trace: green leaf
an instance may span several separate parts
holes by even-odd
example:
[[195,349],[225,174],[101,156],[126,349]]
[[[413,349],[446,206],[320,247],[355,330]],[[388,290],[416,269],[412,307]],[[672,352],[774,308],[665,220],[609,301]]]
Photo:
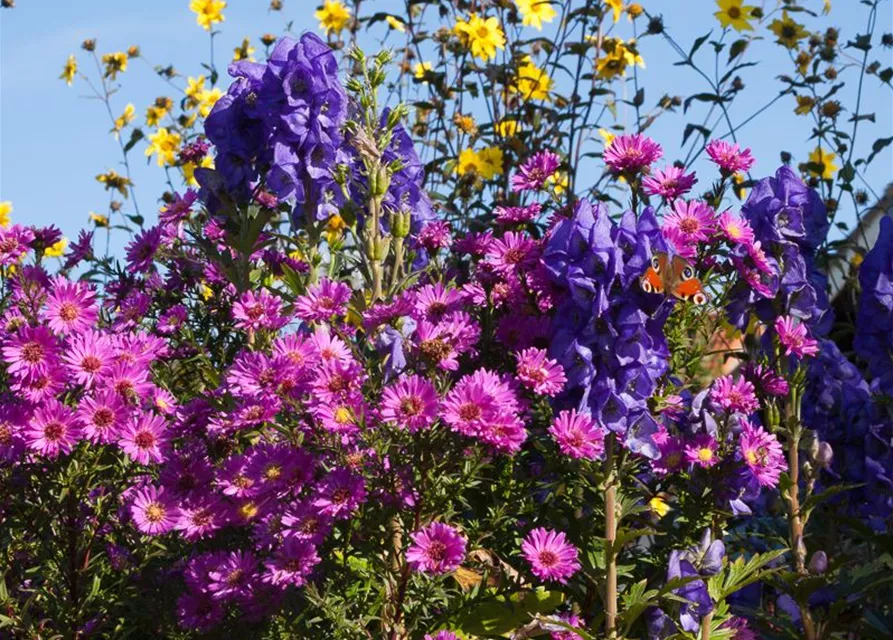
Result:
[[533,591],[523,591],[514,593],[507,597],[503,595],[494,596],[467,610],[452,622],[451,627],[461,632],[473,635],[504,635],[530,621],[533,615],[553,612],[564,600],[564,594],[539,588]]
[[728,61],[730,62],[737,57],[741,55],[745,52],[749,45],[750,41],[746,39],[739,39],[732,43],[729,52],[729,56]]

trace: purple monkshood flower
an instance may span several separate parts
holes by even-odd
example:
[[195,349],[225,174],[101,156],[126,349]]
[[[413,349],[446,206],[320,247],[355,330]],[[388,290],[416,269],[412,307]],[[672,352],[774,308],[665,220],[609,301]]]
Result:
[[663,154],[661,146],[650,138],[641,134],[617,136],[608,144],[604,152],[604,162],[616,173],[637,174],[658,160]]
[[409,535],[414,543],[406,550],[406,560],[413,569],[424,573],[437,574],[448,573],[458,568],[465,558],[466,540],[454,527],[439,522],[435,522]]
[[542,151],[537,153],[520,166],[516,174],[512,176],[512,190],[516,192],[527,191],[538,191],[542,189],[547,181],[557,170],[561,162],[560,156],[550,151]]
[[668,200],[673,200],[689,192],[697,180],[694,173],[686,174],[683,167],[669,166],[662,170],[656,170],[651,174],[644,177],[642,181],[642,188],[650,195],[658,195]]
[[531,571],[542,580],[554,580],[563,584],[579,570],[578,551],[576,547],[566,541],[565,533],[548,530],[544,528],[537,528],[530,532],[523,542],[521,547],[523,555],[531,566]]
[[711,140],[706,147],[706,151],[711,160],[720,167],[724,174],[730,175],[736,173],[749,171],[755,162],[754,158],[751,155],[750,149],[741,150],[738,144],[733,144],[720,140]]
[[853,346],[856,353],[867,361],[869,371],[874,380],[875,386],[888,395],[893,395],[893,317],[893,220],[886,216],[880,219],[880,231],[875,245],[866,255],[859,269],[859,282],[861,290],[856,323],[856,333]]

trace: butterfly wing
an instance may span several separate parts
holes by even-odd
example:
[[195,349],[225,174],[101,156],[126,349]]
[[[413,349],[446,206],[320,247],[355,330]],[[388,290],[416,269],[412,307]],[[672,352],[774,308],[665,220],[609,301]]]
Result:
[[666,253],[660,252],[654,254],[651,259],[651,263],[645,273],[640,279],[640,287],[647,293],[664,293],[666,288],[664,283],[669,265],[668,257]]
[[673,256],[671,271],[673,278],[669,283],[669,291],[673,296],[686,301],[691,300],[694,304],[701,305],[706,304],[708,298],[703,289],[701,281],[696,277],[694,269],[688,261],[679,256]]

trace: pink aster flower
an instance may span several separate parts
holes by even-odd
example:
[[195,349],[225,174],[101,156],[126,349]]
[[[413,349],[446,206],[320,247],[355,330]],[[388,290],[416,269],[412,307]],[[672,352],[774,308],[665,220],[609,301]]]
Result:
[[777,318],[774,326],[781,344],[785,349],[785,354],[789,356],[793,355],[800,358],[816,355],[819,350],[817,341],[809,336],[806,325],[801,322],[799,323],[791,316],[782,316]]
[[761,393],[777,397],[786,396],[789,391],[789,385],[785,379],[763,365],[749,362],[742,369],[742,375],[753,383],[756,390]]
[[130,509],[135,526],[141,532],[151,536],[162,535],[171,531],[180,515],[179,510],[164,492],[164,488],[157,488],[153,486],[146,486],[136,491]]
[[445,314],[460,309],[463,301],[462,295],[455,289],[451,287],[445,287],[443,283],[439,282],[432,285],[425,285],[410,292],[407,296],[412,308],[413,317],[423,318],[432,322],[439,322]]
[[453,249],[456,253],[477,256],[481,256],[486,254],[493,239],[492,231],[488,231],[482,232],[470,232],[455,242]]
[[734,630],[734,635],[731,636],[731,640],[759,640],[759,637],[754,630],[750,628],[746,619],[737,616],[733,616],[719,628],[724,629],[730,629]]
[[343,340],[332,334],[326,327],[318,327],[312,336],[311,341],[316,353],[323,362],[345,362],[351,359],[352,355],[350,350]]
[[262,578],[264,582],[272,585],[284,587],[290,585],[298,587],[302,586],[320,561],[315,546],[306,540],[290,536],[285,538],[271,559],[264,563],[266,570]]
[[661,476],[680,471],[685,465],[685,448],[684,443],[681,438],[673,436],[664,430],[654,435],[654,439],[657,444],[660,455],[660,457],[651,461],[652,470],[658,475]]
[[42,311],[41,316],[52,330],[60,334],[69,334],[83,331],[92,327],[98,316],[98,308],[95,298],[95,292],[89,284],[82,282],[72,282],[60,275],[52,279],[52,289],[46,301],[46,305]]
[[534,203],[526,206],[499,206],[495,207],[494,212],[497,222],[504,225],[519,224],[532,221],[540,215],[542,207],[539,203]]
[[55,458],[59,455],[69,453],[82,435],[73,410],[51,398],[48,402],[36,408],[24,432],[25,443],[28,448],[48,458]]
[[62,357],[66,369],[75,383],[83,385],[85,389],[90,389],[94,384],[95,379],[101,376],[109,370],[114,358],[114,354],[107,336],[92,330],[88,330],[83,333],[74,336],[69,340],[68,347]]
[[753,245],[754,239],[754,233],[748,221],[729,212],[724,212],[719,219],[719,227],[725,237],[731,242],[737,245],[742,245],[748,248]]
[[441,248],[448,248],[452,242],[451,229],[448,222],[437,220],[426,224],[418,233],[416,240],[419,245],[431,252],[435,252]]
[[454,633],[450,631],[445,630],[441,630],[434,635],[428,634],[424,635],[424,640],[460,640],[458,636]]
[[512,232],[508,232],[501,238],[495,239],[491,245],[486,256],[488,264],[492,265],[493,269],[502,274],[507,275],[520,270],[529,270],[536,264],[539,258],[539,245],[526,234]]
[[207,537],[220,528],[226,523],[227,512],[226,507],[218,498],[208,495],[204,495],[181,506],[179,516],[176,521],[174,527],[186,539],[192,541]]
[[787,469],[787,465],[782,445],[775,437],[759,426],[754,426],[745,420],[739,438],[739,449],[745,462],[760,485],[766,487],[775,487],[778,483],[780,474]]
[[562,366],[557,361],[547,358],[546,350],[535,348],[529,348],[516,355],[518,377],[523,385],[531,389],[536,393],[553,397],[562,391],[566,382],[566,377]]
[[77,415],[83,427],[84,436],[89,440],[97,444],[105,444],[116,442],[119,438],[119,431],[129,415],[129,410],[120,397],[112,391],[104,391],[83,398],[78,406]]
[[687,260],[695,260],[697,257],[697,251],[698,247],[697,242],[675,227],[664,227],[661,231],[664,238],[671,246],[672,251]]
[[575,410],[561,411],[550,427],[549,432],[558,445],[561,453],[572,458],[594,460],[600,458],[604,452],[605,431],[588,415],[579,413]]
[[12,335],[2,349],[3,357],[8,366],[8,373],[16,378],[24,379],[45,374],[50,367],[54,364],[57,353],[58,345],[57,340],[49,329],[43,326],[31,327],[27,326]]
[[314,544],[321,544],[326,538],[332,527],[332,518],[307,501],[299,504],[292,508],[288,509],[282,517],[281,522],[284,535],[306,540]]
[[712,208],[705,203],[698,201],[690,201],[676,200],[673,204],[673,210],[664,216],[663,225],[664,230],[673,229],[679,232],[687,243],[706,242],[716,231],[716,215]]
[[406,551],[406,561],[414,570],[431,574],[439,574],[448,573],[457,569],[465,558],[466,546],[466,539],[453,527],[437,521],[409,535],[414,543]]
[[398,382],[385,388],[382,393],[380,417],[382,421],[395,424],[412,432],[429,427],[437,416],[439,405],[439,399],[433,385],[426,379],[416,375],[402,376]]
[[565,533],[541,528],[537,528],[530,532],[523,542],[521,548],[525,559],[530,563],[533,574],[542,580],[554,580],[563,584],[579,570],[578,551],[576,547],[566,541]]
[[22,257],[30,251],[30,244],[35,238],[33,231],[29,228],[17,224],[7,228],[0,227],[0,266],[8,266],[17,265]]
[[685,460],[690,463],[705,468],[713,467],[719,460],[717,453],[718,444],[715,438],[711,435],[707,433],[699,433],[689,443],[685,445],[684,452]]
[[749,147],[741,151],[738,144],[733,144],[720,140],[711,140],[706,147],[706,151],[711,160],[720,167],[723,172],[729,174],[748,171],[756,161],[752,156]]
[[162,243],[162,226],[156,225],[140,232],[126,247],[126,254],[128,266],[131,271],[139,273],[147,272],[152,268],[155,257]]
[[451,390],[443,402],[441,416],[451,429],[464,435],[473,437],[481,435],[488,424],[504,422],[506,418],[514,418],[521,409],[512,387],[496,374],[485,369],[481,369],[472,374],[464,376]]
[[288,321],[282,314],[280,300],[263,289],[257,293],[248,289],[233,306],[233,315],[236,327],[245,331],[256,331],[264,329],[274,330],[280,328]]
[[604,162],[616,173],[636,174],[652,164],[662,156],[662,149],[660,145],[651,139],[641,134],[616,136],[606,147],[604,153]]
[[166,420],[162,417],[144,413],[132,419],[122,430],[118,443],[122,450],[138,463],[144,464],[163,462],[165,456],[164,452],[169,438],[166,433]]
[[542,189],[549,177],[556,172],[561,163],[560,156],[550,151],[542,151],[535,154],[518,168],[517,172],[512,177],[512,191],[518,192],[530,190],[537,191]]
[[713,404],[728,412],[737,412],[749,414],[759,409],[760,403],[756,396],[754,385],[742,377],[735,379],[730,375],[717,377],[713,384],[710,393],[710,398]]
[[337,468],[328,473],[322,480],[317,487],[318,496],[313,503],[323,513],[337,519],[347,519],[366,499],[365,479],[344,468]]
[[[558,615],[557,619],[563,623],[571,627],[584,629],[584,621],[578,616],[570,612],[565,612]],[[583,640],[579,634],[566,630],[560,630],[558,631],[552,631],[550,635],[550,640]]]
[[656,170],[650,175],[644,177],[642,181],[642,188],[650,195],[658,195],[668,200],[675,199],[691,190],[697,179],[694,173],[685,174],[684,168],[673,166],[668,166],[662,170]]
[[323,279],[317,284],[310,287],[305,295],[298,297],[295,303],[295,312],[297,316],[306,321],[328,321],[334,316],[342,316],[346,312],[351,293],[350,287],[344,283]]
[[258,560],[251,552],[238,550],[229,552],[218,565],[208,572],[207,577],[208,581],[207,586],[208,590],[215,599],[222,600],[250,596],[252,592],[253,583],[258,566]]

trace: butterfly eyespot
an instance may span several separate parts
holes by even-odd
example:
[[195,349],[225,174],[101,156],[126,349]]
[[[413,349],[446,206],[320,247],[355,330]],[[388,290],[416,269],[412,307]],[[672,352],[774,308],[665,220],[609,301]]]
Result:
[[653,256],[651,260],[651,266],[657,271],[659,271],[660,265],[660,261],[658,257],[657,256]]
[[703,305],[707,303],[707,298],[704,293],[698,292],[692,298],[692,302],[697,305]]
[[643,291],[647,293],[651,293],[653,289],[651,284],[647,281],[643,281],[641,284]]
[[694,278],[695,275],[693,267],[687,266],[683,269],[682,274],[682,278],[685,279],[690,279]]

